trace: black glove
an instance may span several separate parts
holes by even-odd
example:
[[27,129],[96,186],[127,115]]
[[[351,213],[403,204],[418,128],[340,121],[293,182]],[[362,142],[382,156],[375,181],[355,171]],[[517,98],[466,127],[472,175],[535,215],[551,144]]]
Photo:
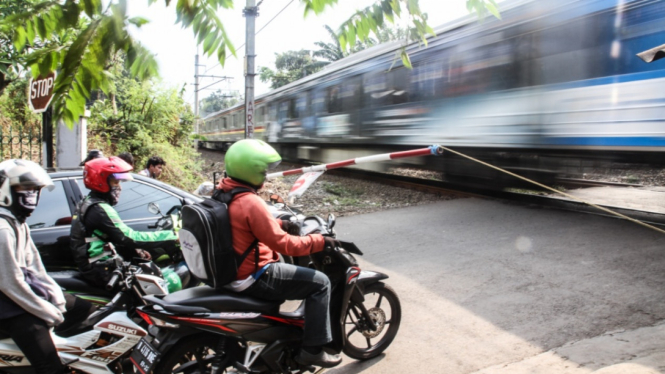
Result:
[[325,245],[324,244],[324,249],[333,249],[337,247],[341,247],[341,245],[340,241],[331,237],[324,237]]
[[293,222],[289,220],[282,219],[282,229],[289,234],[292,235],[296,236],[300,236],[300,226],[297,222]]

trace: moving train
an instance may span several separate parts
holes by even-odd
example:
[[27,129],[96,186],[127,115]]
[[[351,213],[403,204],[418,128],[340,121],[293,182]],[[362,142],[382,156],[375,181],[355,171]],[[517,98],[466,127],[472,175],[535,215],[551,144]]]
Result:
[[[413,68],[407,69],[396,56],[402,45],[398,42],[383,44],[357,53],[329,65],[324,70],[255,98],[255,137],[268,141],[287,159],[327,162],[436,144],[441,144],[504,168],[543,180],[552,176],[552,171],[565,173],[606,162],[665,163],[665,62],[645,63],[635,55],[665,42],[665,0],[516,0],[500,3],[502,19],[489,18],[479,21],[475,14],[437,28],[427,47],[417,44],[407,46]],[[204,117],[199,128],[203,147],[223,149],[244,136],[244,103]],[[495,171],[452,155],[441,158],[422,158],[409,161],[440,170],[451,180],[469,178],[499,180]]]

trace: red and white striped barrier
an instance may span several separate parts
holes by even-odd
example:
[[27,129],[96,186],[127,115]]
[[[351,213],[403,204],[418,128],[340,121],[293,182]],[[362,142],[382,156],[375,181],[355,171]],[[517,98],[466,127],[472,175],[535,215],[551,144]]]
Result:
[[437,145],[433,145],[426,148],[400,152],[388,153],[362,157],[325,164],[278,172],[267,174],[267,179],[276,178],[291,175],[295,175],[310,172],[326,171],[329,170],[358,164],[382,161],[387,161],[395,159],[420,156],[435,155],[442,155],[444,151],[443,147]]

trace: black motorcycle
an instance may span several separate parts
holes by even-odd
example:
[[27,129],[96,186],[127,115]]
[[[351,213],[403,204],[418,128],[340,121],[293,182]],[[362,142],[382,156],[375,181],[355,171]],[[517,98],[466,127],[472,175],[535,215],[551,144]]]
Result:
[[[204,286],[187,289],[163,296],[151,295],[143,297],[149,304],[136,310],[150,325],[149,331],[152,339],[142,339],[132,357],[137,367],[146,373],[154,369],[154,374],[177,373],[222,373],[231,368],[246,373],[287,373],[315,371],[314,367],[301,365],[294,360],[300,349],[304,322],[304,302],[293,312],[280,311],[281,302],[265,301],[229,291],[220,291]],[[363,254],[354,243],[341,241],[341,246],[314,254],[305,259],[297,259],[296,263],[304,263],[321,271],[329,277],[332,287],[330,306],[333,340],[325,349],[335,353],[343,352],[350,357],[363,360],[375,357],[387,349],[397,334],[401,318],[400,300],[394,290],[383,282],[388,276],[381,273],[361,270],[354,256]],[[311,216],[299,219],[303,233],[317,232],[334,237],[335,218],[331,214],[326,221],[319,217]]]

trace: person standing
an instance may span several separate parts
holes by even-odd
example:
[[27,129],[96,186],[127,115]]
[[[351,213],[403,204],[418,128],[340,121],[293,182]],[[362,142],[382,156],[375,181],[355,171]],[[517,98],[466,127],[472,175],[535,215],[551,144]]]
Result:
[[146,176],[155,179],[159,179],[159,178],[163,171],[163,167],[167,164],[161,157],[157,156],[153,156],[147,161],[145,169],[139,172],[140,175]]

